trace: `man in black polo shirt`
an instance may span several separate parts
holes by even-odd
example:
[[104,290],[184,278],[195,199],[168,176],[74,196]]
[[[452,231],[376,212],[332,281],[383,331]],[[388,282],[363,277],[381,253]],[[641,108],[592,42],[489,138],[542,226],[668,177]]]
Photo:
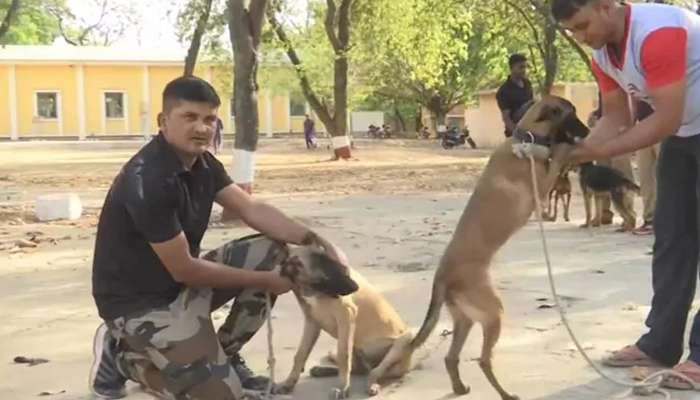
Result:
[[527,59],[524,55],[515,53],[509,57],[510,76],[501,86],[498,90],[496,96],[497,102],[502,114],[502,118],[505,125],[505,136],[510,137],[518,121],[516,119],[517,111],[525,104],[533,99],[533,93],[531,84],[527,77]]
[[[169,83],[163,93],[163,111],[159,116],[160,134],[126,163],[114,181],[103,206],[97,232],[93,269],[93,294],[100,316],[106,322],[97,329],[94,342],[95,361],[90,376],[90,388],[100,399],[125,397],[124,385],[127,379],[133,380],[158,397],[204,400],[237,400],[245,398],[243,388],[262,391],[268,383],[266,378],[253,375],[239,355],[240,348],[255,334],[265,320],[265,291],[273,297],[291,290],[293,284],[273,269],[288,256],[284,242],[322,247],[334,258],[339,259],[334,246],[270,205],[254,200],[232,182],[221,163],[207,151],[216,129],[219,97],[207,82],[195,77],[180,77]],[[208,224],[213,201],[234,212],[248,225],[264,234],[231,242],[199,258],[200,243]],[[235,302],[226,321],[216,335],[209,313],[233,298]]]

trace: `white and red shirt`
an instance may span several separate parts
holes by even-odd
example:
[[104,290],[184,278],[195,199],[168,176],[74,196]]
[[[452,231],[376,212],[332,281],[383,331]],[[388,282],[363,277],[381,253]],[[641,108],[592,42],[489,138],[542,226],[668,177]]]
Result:
[[686,100],[682,124],[676,135],[683,137],[693,136],[700,133],[700,16],[679,7],[660,4],[626,4],[626,28],[622,52],[619,62],[612,49],[607,46],[593,52],[593,67],[601,92],[605,93],[620,88],[636,99],[645,101],[653,106],[654,102],[650,95],[650,91],[686,78]]

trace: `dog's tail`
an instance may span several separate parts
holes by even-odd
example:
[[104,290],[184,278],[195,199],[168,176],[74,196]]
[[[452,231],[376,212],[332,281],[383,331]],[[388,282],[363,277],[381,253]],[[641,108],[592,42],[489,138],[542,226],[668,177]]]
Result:
[[624,198],[626,192],[632,192],[638,195],[640,194],[640,187],[633,182],[626,180],[623,184],[615,188],[610,191],[612,203],[619,209],[625,209]]
[[410,347],[415,350],[424,344],[438,323],[442,306],[445,300],[445,285],[440,283],[435,282],[433,286],[430,302],[427,313],[422,326],[411,342]]
[[625,179],[623,183],[619,187],[613,188],[610,192],[612,200],[615,205],[624,209],[624,205],[623,204],[624,200],[624,196],[626,192],[631,192],[637,195],[641,194],[640,193],[640,187],[633,182],[629,180]]
[[626,179],[622,186],[628,190],[636,194],[636,195],[640,195],[641,188],[638,185],[631,181]]

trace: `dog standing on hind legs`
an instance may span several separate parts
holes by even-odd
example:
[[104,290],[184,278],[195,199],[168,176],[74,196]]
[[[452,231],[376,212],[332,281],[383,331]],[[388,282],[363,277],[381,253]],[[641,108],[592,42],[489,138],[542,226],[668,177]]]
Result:
[[489,274],[490,263],[497,250],[519,229],[526,224],[535,209],[534,190],[529,159],[514,156],[513,142],[521,141],[549,147],[551,156],[536,160],[535,171],[541,196],[546,197],[567,162],[568,155],[573,148],[574,139],[585,137],[589,130],[576,116],[575,107],[563,98],[547,96],[531,106],[520,121],[512,139],[508,140],[494,151],[459,221],[453,236],[444,253],[434,278],[431,300],[424,323],[412,341],[410,350],[414,351],[425,342],[438,323],[441,307],[446,304],[454,323],[453,340],[444,362],[455,394],[466,394],[471,390],[462,381],[458,367],[462,348],[474,323],[482,324],[484,338],[479,365],[488,380],[504,400],[518,399],[503,388],[493,371],[493,351],[501,332],[503,305]]

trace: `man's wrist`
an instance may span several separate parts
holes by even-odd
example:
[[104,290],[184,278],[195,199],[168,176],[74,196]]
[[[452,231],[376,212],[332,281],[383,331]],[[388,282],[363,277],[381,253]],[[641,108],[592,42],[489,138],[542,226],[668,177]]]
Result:
[[301,245],[308,246],[317,243],[319,238],[317,234],[310,230],[306,232],[300,243]]

